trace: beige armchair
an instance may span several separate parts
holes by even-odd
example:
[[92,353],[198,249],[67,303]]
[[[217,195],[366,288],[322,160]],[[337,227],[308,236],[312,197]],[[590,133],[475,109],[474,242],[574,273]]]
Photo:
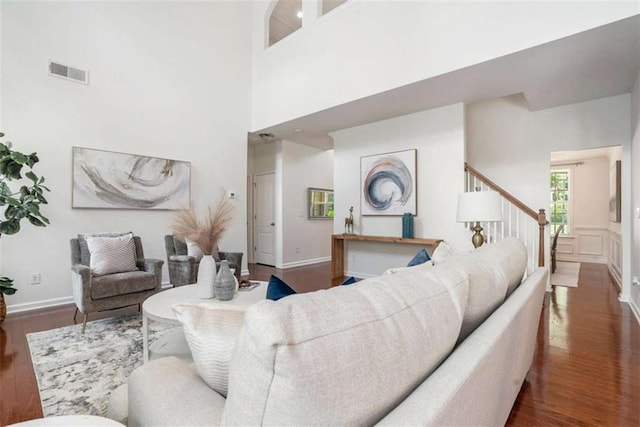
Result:
[[[74,324],[79,311],[83,314],[82,334],[85,332],[87,318],[89,313],[136,305],[140,305],[145,299],[161,290],[162,274],[161,269],[164,261],[155,259],[145,259],[141,239],[137,236],[133,236],[135,248],[135,270],[99,275],[95,274],[90,267],[91,263],[91,255],[84,234],[70,240],[71,252],[71,262],[73,295],[76,306],[76,310],[74,314]],[[125,233],[102,233],[91,235],[101,237],[116,237],[121,236]]]

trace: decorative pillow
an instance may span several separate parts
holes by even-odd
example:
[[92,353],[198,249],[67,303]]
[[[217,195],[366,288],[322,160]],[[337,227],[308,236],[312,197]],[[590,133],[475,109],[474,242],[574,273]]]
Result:
[[[269,299],[275,301],[290,295],[298,293],[281,279],[276,276],[271,275],[269,281],[266,295],[266,299]],[[353,276],[348,278],[340,284],[340,286],[353,284],[358,281]]]
[[93,233],[79,234],[77,235],[80,252],[81,264],[88,266],[90,265],[90,254],[86,240],[87,237],[118,237],[126,235],[132,233],[130,230],[125,232],[103,232]]
[[423,248],[418,252],[408,264],[407,267],[410,267],[422,264],[430,260],[431,259],[425,249]]
[[177,304],[172,307],[177,319],[182,324],[186,340],[191,351],[194,363],[201,377],[213,390],[226,397],[228,388],[229,367],[237,337],[244,321],[244,307],[228,305],[211,305]]
[[194,257],[196,262],[200,262],[200,261],[204,255],[204,254],[200,247],[194,242],[188,239],[185,240],[187,247],[187,255],[190,256]]
[[410,267],[396,267],[390,268],[383,272],[382,276],[387,275],[396,274],[404,271],[408,271],[414,269],[429,269],[433,267],[433,264],[430,262],[425,262],[425,263]]
[[135,246],[132,232],[119,237],[107,237],[85,236],[90,255],[90,262],[89,266],[95,275],[102,275],[123,272],[133,271],[137,270]]
[[435,265],[443,261],[450,256],[454,254],[451,248],[443,240],[437,247],[434,251],[431,258],[434,265]]

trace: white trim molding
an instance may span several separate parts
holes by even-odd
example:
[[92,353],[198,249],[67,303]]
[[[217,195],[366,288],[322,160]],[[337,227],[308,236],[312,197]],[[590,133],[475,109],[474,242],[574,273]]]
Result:
[[304,266],[312,265],[330,261],[332,259],[329,257],[320,257],[322,258],[317,258],[298,261],[286,263],[281,265],[276,265],[276,268],[286,269]]
[[65,305],[74,303],[73,296],[67,296],[69,297],[64,297],[46,300],[37,301],[17,304],[7,305],[7,314],[17,313],[22,312]]

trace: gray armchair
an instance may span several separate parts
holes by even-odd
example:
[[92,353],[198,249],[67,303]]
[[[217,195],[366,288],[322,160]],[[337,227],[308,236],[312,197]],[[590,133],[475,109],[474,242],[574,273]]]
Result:
[[[82,333],[84,333],[89,313],[136,305],[140,305],[145,299],[161,290],[162,274],[162,266],[165,261],[154,259],[145,259],[141,241],[138,236],[133,236],[136,253],[136,264],[137,270],[103,275],[94,275],[90,267],[90,253],[85,239],[80,236],[70,240],[71,252],[71,262],[73,295],[76,306],[74,317],[74,324],[79,311],[83,314],[83,320]],[[102,236],[117,236],[119,233],[103,233]]]
[[[187,256],[187,246],[185,242],[171,235],[164,236],[170,282],[174,287],[196,283],[199,263],[191,256]],[[240,279],[243,254],[242,252],[228,252],[218,251],[219,259],[216,259],[216,268],[219,268],[220,260],[227,260],[230,268],[234,268],[236,278]]]

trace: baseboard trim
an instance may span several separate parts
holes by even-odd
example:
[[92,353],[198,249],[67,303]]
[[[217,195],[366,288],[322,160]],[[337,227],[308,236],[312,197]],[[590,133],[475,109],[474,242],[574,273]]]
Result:
[[54,307],[64,305],[73,304],[74,302],[72,295],[67,297],[55,298],[53,299],[24,303],[9,305],[7,305],[7,314],[17,313],[22,312]]
[[276,268],[286,269],[317,264],[327,262],[332,259],[329,257],[323,257],[321,258],[309,259],[295,262],[285,263],[279,266],[276,266]]
[[589,263],[608,264],[608,260],[607,259],[603,257],[595,258],[586,258],[578,256],[566,256],[563,252],[562,256],[557,258],[557,261],[574,262]]
[[351,277],[351,276],[363,279],[375,277],[380,276],[379,274],[364,273],[360,272],[349,271],[345,271],[343,276]]

